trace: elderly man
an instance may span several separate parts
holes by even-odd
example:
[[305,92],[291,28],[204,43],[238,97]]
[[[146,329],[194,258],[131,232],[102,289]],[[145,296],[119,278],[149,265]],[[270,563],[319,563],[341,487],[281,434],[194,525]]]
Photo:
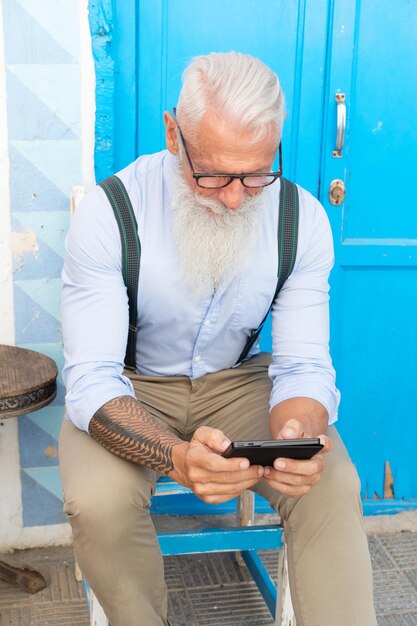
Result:
[[[60,456],[66,511],[72,526],[77,560],[113,626],[160,626],[167,623],[167,601],[162,560],[148,508],[158,474],[167,474],[209,503],[225,502],[249,488],[264,496],[282,517],[288,550],[291,593],[298,626],[375,626],[370,559],[362,519],[358,475],[335,428],[339,398],[328,348],[328,276],[333,263],[332,236],[326,214],[317,200],[300,187],[298,247],[294,267],[272,308],[272,355],[260,353],[257,341],[242,362],[238,360],[250,331],[259,325],[274,298],[278,263],[277,232],[281,171],[272,171],[274,159],[280,145],[285,104],[277,76],[259,60],[243,54],[212,54],[195,58],[186,70],[176,116],[164,113],[167,150],[138,159],[118,174],[132,203],[142,247],[138,293],[136,367],[130,374],[123,366],[129,322],[126,290],[122,275],[121,239],[113,210],[101,186],[92,191],[77,210],[70,229],[63,278],[63,320],[67,417],[61,432]],[[272,468],[249,464],[247,459],[220,456],[232,440],[297,438],[318,436],[325,447],[310,460],[276,459]]]

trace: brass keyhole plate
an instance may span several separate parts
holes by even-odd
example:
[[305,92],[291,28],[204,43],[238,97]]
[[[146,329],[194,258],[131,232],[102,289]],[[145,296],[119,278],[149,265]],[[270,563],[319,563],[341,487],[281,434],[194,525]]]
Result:
[[337,206],[343,203],[345,196],[346,190],[344,182],[340,179],[335,179],[330,183],[329,198],[331,204]]

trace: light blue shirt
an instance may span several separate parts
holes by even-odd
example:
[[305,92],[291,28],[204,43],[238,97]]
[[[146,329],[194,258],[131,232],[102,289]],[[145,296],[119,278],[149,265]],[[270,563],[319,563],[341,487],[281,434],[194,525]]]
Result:
[[[150,375],[184,375],[194,379],[235,365],[251,330],[257,327],[270,306],[276,288],[278,255],[277,236],[280,181],[264,189],[265,208],[249,269],[243,274],[223,282],[212,296],[198,300],[191,296],[181,282],[181,272],[174,242],[172,197],[174,181],[175,158],[166,151],[152,155],[141,157],[118,174],[126,186],[137,220],[142,249],[138,295],[138,334],[136,360],[138,374]],[[122,395],[135,395],[130,381],[122,374],[128,327],[128,308],[126,291],[121,272],[121,247],[119,231],[112,209],[102,189],[97,186],[82,202],[73,217],[66,243],[66,255],[63,274],[62,315],[65,362],[63,376],[67,391],[66,400],[67,414],[74,424],[87,432],[90,419],[105,402]],[[268,372],[273,382],[270,406],[293,397],[310,397],[322,403],[329,413],[329,424],[336,420],[340,395],[335,386],[335,375],[329,353],[328,277],[333,264],[332,236],[326,213],[320,203],[304,189],[298,187],[300,203],[298,251],[293,272],[284,285],[272,312],[272,363]],[[259,341],[249,354],[259,353]]]

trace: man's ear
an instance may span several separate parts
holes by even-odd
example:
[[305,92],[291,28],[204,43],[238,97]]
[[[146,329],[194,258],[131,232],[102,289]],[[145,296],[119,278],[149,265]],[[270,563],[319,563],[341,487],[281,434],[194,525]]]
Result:
[[167,111],[165,111],[163,116],[165,127],[166,146],[169,152],[174,155],[178,155],[179,149],[177,131],[177,126],[175,120],[171,114]]

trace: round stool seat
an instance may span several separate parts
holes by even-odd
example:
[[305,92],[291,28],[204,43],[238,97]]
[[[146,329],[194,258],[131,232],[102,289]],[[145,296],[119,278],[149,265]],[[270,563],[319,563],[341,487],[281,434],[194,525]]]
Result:
[[0,345],[0,418],[12,417],[38,410],[51,402],[56,395],[56,389],[57,367],[54,360],[40,353],[25,349],[12,346]]

